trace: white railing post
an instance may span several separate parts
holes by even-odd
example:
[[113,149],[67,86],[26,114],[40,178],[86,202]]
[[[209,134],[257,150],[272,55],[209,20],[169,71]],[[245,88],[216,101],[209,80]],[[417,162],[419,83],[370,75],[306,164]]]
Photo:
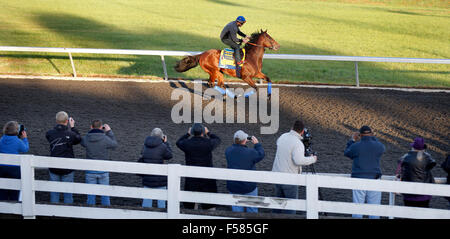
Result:
[[306,215],[307,219],[317,219],[319,218],[318,203],[319,197],[318,199],[319,190],[319,186],[318,188],[319,182],[319,175],[311,174],[306,174]]
[[72,56],[71,52],[68,52],[72,68],[74,77],[77,77],[77,75],[75,67]]
[[356,87],[359,87],[360,86],[359,81],[359,76],[358,63],[359,62],[355,61],[355,69],[356,83]]
[[167,209],[168,219],[175,219],[179,217],[180,211],[180,202],[179,198],[180,186],[181,176],[180,178],[181,165],[179,164],[169,164],[168,167],[168,191],[167,189],[168,194]]
[[164,55],[161,55],[162,64],[163,66],[164,76],[166,81],[168,80],[168,76],[167,69],[165,61]]
[[[389,192],[389,205],[391,206],[395,206],[395,193],[391,192]],[[390,216],[389,219],[394,219],[394,217]]]
[[24,155],[19,158],[21,158],[21,162],[20,166],[21,170],[21,183],[22,205],[22,216],[26,219],[35,219],[35,213],[34,209],[35,205],[34,179],[33,159],[33,155]]

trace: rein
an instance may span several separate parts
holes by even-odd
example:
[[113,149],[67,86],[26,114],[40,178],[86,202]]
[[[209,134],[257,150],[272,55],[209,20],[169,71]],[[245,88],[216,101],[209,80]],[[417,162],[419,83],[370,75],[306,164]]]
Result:
[[[249,42],[245,43],[248,44],[259,47],[264,47],[265,48],[263,45],[260,45]],[[268,47],[266,48],[272,49],[274,48],[272,47]]]

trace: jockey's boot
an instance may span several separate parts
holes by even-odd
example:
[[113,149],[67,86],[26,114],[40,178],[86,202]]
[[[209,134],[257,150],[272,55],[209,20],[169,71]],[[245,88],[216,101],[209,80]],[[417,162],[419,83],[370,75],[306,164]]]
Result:
[[237,65],[236,66],[236,76],[237,78],[241,78],[241,66]]

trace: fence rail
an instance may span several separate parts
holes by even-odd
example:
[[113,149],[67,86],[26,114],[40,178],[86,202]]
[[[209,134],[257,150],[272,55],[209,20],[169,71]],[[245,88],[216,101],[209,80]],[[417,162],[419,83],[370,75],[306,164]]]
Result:
[[[74,77],[77,77],[76,70],[72,55],[73,53],[82,54],[105,54],[128,55],[137,55],[160,56],[161,58],[165,80],[168,80],[167,68],[164,56],[184,56],[200,54],[202,52],[182,51],[145,50],[109,49],[81,48],[67,48],[45,47],[32,47],[10,46],[0,46],[0,51],[17,52],[36,52],[59,53],[65,53],[69,55]],[[359,81],[358,62],[378,62],[401,63],[411,63],[434,64],[450,64],[450,59],[411,58],[389,57],[374,57],[352,56],[315,55],[280,54],[265,54],[264,59],[295,60],[308,60],[331,61],[340,61],[355,62],[355,76],[356,86],[359,87]]]
[[[0,189],[21,190],[21,202],[0,202],[0,213],[18,214],[26,218],[34,218],[38,216],[51,216],[85,218],[220,218],[209,216],[180,213],[180,202],[210,203],[224,205],[250,206],[259,208],[282,209],[305,211],[308,219],[319,219],[319,212],[374,215],[390,217],[450,219],[450,210],[396,206],[391,199],[389,205],[379,205],[357,204],[346,202],[324,201],[318,199],[318,191],[320,187],[339,189],[357,189],[372,190],[393,193],[408,193],[450,197],[450,185],[432,184],[392,181],[392,176],[384,177],[380,180],[359,179],[330,174],[293,174],[263,171],[236,170],[232,169],[185,166],[177,164],[148,164],[128,162],[59,158],[29,155],[22,155],[0,154],[0,164],[21,165],[21,179],[14,179],[0,178]],[[120,173],[164,175],[168,177],[168,190],[125,186],[59,182],[55,182],[35,179],[33,170],[37,168],[62,168],[78,170],[97,170]],[[306,199],[291,199],[271,197],[234,195],[221,193],[212,193],[181,191],[181,177],[191,177],[246,181],[275,184],[285,184],[306,186]],[[35,196],[36,191],[102,195],[129,198],[149,198],[159,200],[167,200],[167,212],[74,206],[36,203]],[[443,183],[445,179],[440,178],[436,181]]]

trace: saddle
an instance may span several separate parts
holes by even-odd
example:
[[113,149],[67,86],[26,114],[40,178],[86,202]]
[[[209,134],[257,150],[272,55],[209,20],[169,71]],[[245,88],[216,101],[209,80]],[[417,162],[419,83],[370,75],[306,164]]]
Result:
[[[230,48],[226,48],[221,51],[219,61],[219,68],[230,69],[236,69],[234,54],[234,50]],[[241,49],[242,61],[243,63],[245,59],[245,49]],[[240,66],[241,66],[244,64],[242,63]]]

